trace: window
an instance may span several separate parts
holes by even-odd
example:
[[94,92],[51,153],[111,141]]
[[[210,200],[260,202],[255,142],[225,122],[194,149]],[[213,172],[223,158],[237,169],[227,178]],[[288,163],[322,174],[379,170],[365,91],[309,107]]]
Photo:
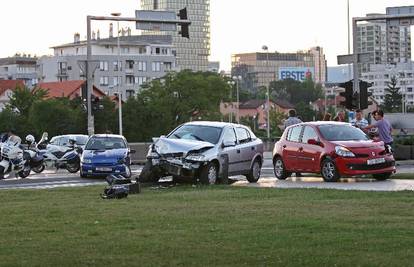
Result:
[[121,85],[121,77],[119,77],[115,76],[114,78],[113,76],[113,85],[116,86]]
[[134,65],[134,61],[132,60],[127,60],[126,63],[126,69],[133,69]]
[[139,54],[146,54],[146,51],[147,53],[146,47],[140,47],[139,50]]
[[105,76],[101,76],[103,77],[100,77],[100,85],[105,86],[107,86],[108,85],[109,77]]
[[309,138],[310,139],[319,140],[318,136],[315,130],[310,126],[305,126],[303,133],[302,139],[302,143],[308,143]]
[[161,63],[159,62],[152,62],[152,71],[155,72],[160,72],[161,70]]
[[142,61],[138,61],[138,71],[141,71],[146,72],[147,70],[147,65],[146,63],[148,62]]
[[126,83],[127,85],[131,85],[134,84],[134,76],[128,75],[126,77]]
[[302,126],[298,126],[291,128],[288,133],[287,140],[293,142],[299,142],[300,138],[300,134],[302,129]]
[[237,127],[239,128],[236,128],[237,137],[240,143],[246,143],[250,141],[251,140],[249,132],[245,129],[243,128]]
[[135,84],[139,84],[140,85],[144,84],[147,80],[147,79],[146,77],[142,77],[136,76],[135,79]]
[[114,71],[122,71],[122,66],[121,68],[119,67],[123,65],[119,64],[122,62],[114,61],[113,63],[113,67]]
[[108,71],[108,61],[100,61],[100,70],[103,71]]
[[230,142],[234,144],[236,144],[237,139],[236,136],[236,135],[233,128],[227,128],[225,131],[224,135],[223,136],[223,142]]

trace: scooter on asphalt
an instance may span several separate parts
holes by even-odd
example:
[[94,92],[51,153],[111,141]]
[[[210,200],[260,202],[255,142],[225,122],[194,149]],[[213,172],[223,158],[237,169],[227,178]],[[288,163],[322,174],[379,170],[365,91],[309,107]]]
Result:
[[82,152],[82,148],[76,144],[76,140],[69,140],[70,146],[60,146],[48,144],[48,135],[45,131],[42,136],[41,141],[39,141],[38,148],[46,148],[39,150],[39,154],[43,156],[43,163],[46,167],[60,169],[65,169],[71,173],[75,173],[79,171],[80,167],[80,159]]
[[28,146],[28,150],[24,150],[30,155],[30,158],[29,163],[32,171],[39,174],[40,173],[45,169],[44,160],[43,156],[40,154],[40,150],[38,148],[38,144],[37,144],[33,135],[27,135],[26,137],[26,141]]
[[5,142],[1,144],[1,150],[0,173],[0,179],[2,179],[10,177],[10,174],[14,173],[16,177],[25,178],[30,175],[31,170],[30,163],[30,155],[23,148],[21,144],[21,140],[19,136],[12,135]]

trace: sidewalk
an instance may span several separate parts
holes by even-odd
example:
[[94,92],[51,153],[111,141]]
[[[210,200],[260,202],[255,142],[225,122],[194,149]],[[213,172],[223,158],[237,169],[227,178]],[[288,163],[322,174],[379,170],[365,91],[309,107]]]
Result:
[[[410,165],[414,165],[414,160],[400,160],[396,162],[396,166],[403,166]],[[272,152],[268,151],[264,152],[264,159],[267,160],[271,160],[272,158]]]

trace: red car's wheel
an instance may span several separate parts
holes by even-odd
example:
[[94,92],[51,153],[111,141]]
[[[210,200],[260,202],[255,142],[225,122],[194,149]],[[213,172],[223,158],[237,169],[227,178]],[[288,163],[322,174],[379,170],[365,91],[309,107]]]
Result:
[[277,179],[282,180],[284,180],[291,175],[291,173],[286,171],[285,166],[281,157],[277,157],[274,161],[274,173]]
[[334,162],[331,159],[327,158],[323,160],[321,168],[321,173],[323,178],[325,182],[336,182],[339,180],[340,176],[340,175],[336,167]]

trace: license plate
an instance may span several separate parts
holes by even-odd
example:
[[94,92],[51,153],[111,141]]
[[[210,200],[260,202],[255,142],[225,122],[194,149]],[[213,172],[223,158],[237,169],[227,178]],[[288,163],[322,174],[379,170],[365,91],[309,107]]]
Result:
[[96,171],[108,172],[112,171],[112,168],[104,167],[98,167],[97,166]]
[[377,158],[373,159],[367,160],[367,164],[370,165],[380,164],[385,162],[385,158]]

